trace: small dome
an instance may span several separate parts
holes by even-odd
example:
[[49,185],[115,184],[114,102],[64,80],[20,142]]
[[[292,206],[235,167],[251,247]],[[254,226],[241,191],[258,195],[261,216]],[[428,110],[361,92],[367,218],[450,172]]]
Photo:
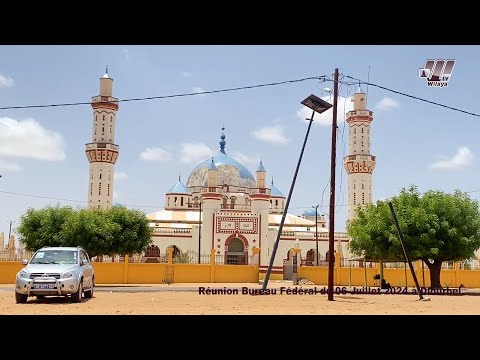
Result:
[[[312,208],[312,209],[305,210],[302,214],[304,216],[315,216],[315,209]],[[320,213],[316,213],[319,214],[316,216],[320,216]]]
[[285,198],[285,197],[272,183],[271,188],[271,196],[277,197],[281,197]]
[[177,183],[169,189],[168,193],[185,194],[189,194],[189,191],[181,181],[180,178]]
[[257,172],[266,172],[266,171],[263,165],[262,161],[260,161],[259,168],[258,166]]

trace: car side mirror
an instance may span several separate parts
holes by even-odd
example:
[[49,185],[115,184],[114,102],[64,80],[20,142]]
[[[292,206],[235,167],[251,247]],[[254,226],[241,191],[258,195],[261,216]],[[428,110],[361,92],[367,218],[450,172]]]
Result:
[[28,260],[23,260],[21,261],[22,265],[27,265],[28,264]]

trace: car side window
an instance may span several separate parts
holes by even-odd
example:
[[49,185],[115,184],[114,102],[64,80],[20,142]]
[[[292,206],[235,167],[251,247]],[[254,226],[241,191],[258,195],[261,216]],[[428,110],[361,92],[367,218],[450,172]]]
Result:
[[81,251],[82,255],[82,258],[86,259],[89,263],[90,261],[90,260],[87,253],[83,250]]
[[86,259],[86,258],[85,254],[83,250],[80,250],[80,264],[82,264],[84,259]]

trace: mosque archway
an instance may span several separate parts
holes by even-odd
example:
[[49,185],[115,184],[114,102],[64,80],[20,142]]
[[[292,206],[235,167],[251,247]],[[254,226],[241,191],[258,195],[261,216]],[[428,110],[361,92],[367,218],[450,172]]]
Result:
[[225,264],[238,265],[248,265],[248,240],[242,235],[238,234],[234,234],[228,238],[225,243]]
[[283,261],[283,280],[292,280],[293,278],[293,254],[293,248],[292,248],[287,251],[287,256]]

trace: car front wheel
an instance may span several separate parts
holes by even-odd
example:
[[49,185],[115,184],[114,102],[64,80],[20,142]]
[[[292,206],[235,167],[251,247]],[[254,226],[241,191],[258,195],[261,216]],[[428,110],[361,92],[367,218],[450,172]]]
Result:
[[83,290],[82,282],[80,282],[78,288],[76,292],[71,295],[71,302],[76,303],[82,302],[81,301]]
[[91,298],[93,297],[95,282],[94,284],[94,280],[93,277],[91,283],[91,287],[88,291],[87,289],[84,294],[85,294],[85,298]]
[[28,298],[28,295],[22,294],[18,294],[20,293],[15,292],[15,297],[16,303],[26,303]]

